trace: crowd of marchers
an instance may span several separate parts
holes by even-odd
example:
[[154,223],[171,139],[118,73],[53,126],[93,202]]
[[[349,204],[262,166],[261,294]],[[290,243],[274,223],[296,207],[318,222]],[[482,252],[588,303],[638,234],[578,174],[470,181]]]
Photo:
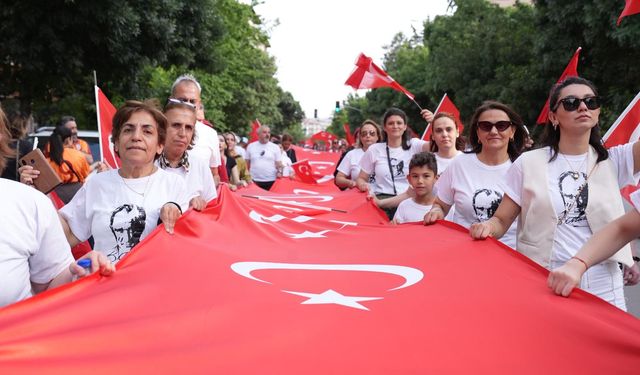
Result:
[[[551,87],[548,117],[542,138],[534,145],[520,116],[505,103],[490,101],[481,103],[469,121],[467,140],[460,135],[460,125],[452,114],[421,111],[422,116],[432,129],[429,141],[412,138],[404,111],[389,107],[379,123],[366,119],[355,132],[355,145],[349,148],[341,141],[327,146],[342,154],[333,179],[340,189],[357,189],[387,213],[391,224],[422,222],[428,226],[440,220],[449,220],[468,228],[473,239],[495,238],[551,271],[547,283],[555,293],[566,296],[577,286],[625,310],[624,286],[640,282],[640,271],[630,242],[640,235],[640,193],[633,193],[626,214],[620,188],[638,184],[640,176],[640,142],[605,149],[599,131],[600,98],[594,85],[584,78],[571,77]],[[25,141],[22,127],[8,120],[0,108],[0,189],[4,192],[0,225],[0,306],[8,305],[92,272],[111,275],[120,259],[158,226],[171,233],[178,218],[189,208],[201,212],[217,195],[217,188],[224,183],[233,191],[254,184],[268,191],[277,179],[293,177],[297,159],[291,135],[272,135],[268,126],[259,127],[256,141],[251,143],[231,132],[219,134],[205,118],[199,82],[191,74],[176,78],[168,101],[161,107],[157,101],[126,101],[113,117],[111,140],[120,165],[115,169],[100,161],[94,161],[87,144],[77,137],[77,124],[72,116],[65,116],[55,128],[44,151],[46,166],[20,162],[33,147]],[[61,182],[50,193],[36,190],[47,166]],[[90,267],[80,267],[71,250],[82,243],[92,250],[75,257],[90,260]],[[57,209],[53,204],[56,199],[62,202]]]

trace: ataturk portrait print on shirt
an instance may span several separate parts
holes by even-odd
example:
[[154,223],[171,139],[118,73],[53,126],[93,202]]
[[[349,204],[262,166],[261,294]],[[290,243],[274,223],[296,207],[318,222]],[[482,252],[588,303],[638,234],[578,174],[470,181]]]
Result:
[[110,262],[117,262],[136,245],[140,242],[140,238],[144,231],[146,223],[146,213],[143,207],[130,204],[125,204],[118,207],[111,213],[110,220],[110,228],[116,240],[116,245],[108,255]]

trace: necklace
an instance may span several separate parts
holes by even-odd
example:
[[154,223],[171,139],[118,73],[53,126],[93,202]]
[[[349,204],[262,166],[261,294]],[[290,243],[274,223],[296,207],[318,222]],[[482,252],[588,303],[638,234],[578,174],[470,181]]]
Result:
[[128,184],[127,183],[124,177],[122,177],[119,172],[118,175],[120,176],[123,183],[129,190],[138,195],[144,198],[147,192],[150,182],[152,178],[152,175],[147,176],[147,181],[146,181],[144,190],[141,192],[138,191]]
[[570,161],[568,159],[564,154],[560,153],[566,162],[569,167],[571,174],[571,175],[576,181],[579,177],[580,173],[580,171],[585,162],[588,158],[588,154],[583,158],[581,164],[577,167],[579,168],[574,168]]
[[[587,187],[589,178],[595,169],[597,164],[594,164],[591,170],[586,177],[585,181],[582,185],[578,187],[575,196],[573,200],[568,207],[566,207],[559,217],[558,216],[557,225],[561,225],[564,224],[567,217],[576,204],[579,197],[584,189]],[[573,166],[569,163],[568,159],[562,154],[561,154],[565,159],[565,160],[570,166],[572,175],[577,181],[580,172],[573,170]],[[579,168],[581,168],[585,160],[587,160],[587,166],[588,164],[588,158],[589,156],[588,153]]]

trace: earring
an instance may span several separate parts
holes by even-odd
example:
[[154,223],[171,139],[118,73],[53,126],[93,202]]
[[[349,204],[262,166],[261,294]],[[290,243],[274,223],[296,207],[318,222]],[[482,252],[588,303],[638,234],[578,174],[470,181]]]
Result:
[[558,125],[559,124],[555,122],[553,123],[552,124],[552,125],[555,131],[557,129]]

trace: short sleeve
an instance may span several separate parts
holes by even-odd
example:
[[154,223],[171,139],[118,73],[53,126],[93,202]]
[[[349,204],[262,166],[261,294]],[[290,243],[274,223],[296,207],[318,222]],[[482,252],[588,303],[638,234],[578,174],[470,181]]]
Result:
[[640,178],[640,173],[634,175],[634,162],[633,147],[634,143],[626,143],[628,144],[612,147],[608,149],[610,159],[617,170],[618,183],[621,188],[627,185],[637,185]]
[[88,214],[87,207],[87,184],[85,183],[78,191],[70,202],[59,210],[59,213],[66,219],[71,231],[76,238],[82,242],[88,239],[91,235],[92,216]]
[[363,171],[369,175],[373,173],[375,166],[375,165],[374,161],[375,157],[373,153],[374,148],[373,147],[369,147],[368,149],[363,155],[360,161],[360,165],[361,171]]
[[434,187],[438,198],[439,199],[446,204],[450,206],[454,204],[454,193],[452,184],[453,178],[453,173],[457,166],[452,165],[443,172],[439,177]]
[[419,153],[422,152],[423,146],[428,143],[426,142],[428,141],[421,140],[416,138],[412,138],[411,141],[411,150],[413,154]]
[[503,190],[518,206],[521,206],[522,192],[522,182],[523,178],[522,165],[522,158],[520,157],[510,166],[505,175],[504,179],[499,182],[499,188]]
[[46,201],[42,202],[38,201],[37,223],[36,236],[39,247],[37,251],[29,259],[30,280],[35,283],[44,284],[48,283],[73,262],[73,258],[67,240],[65,236],[58,216],[54,208],[51,203]]
[[281,162],[282,160],[282,153],[278,145],[273,144],[273,146],[274,160],[277,162]]
[[640,211],[640,190],[636,190],[638,191],[633,192],[630,196],[631,201],[633,205],[636,210]]
[[350,168],[351,162],[351,156],[353,155],[351,151],[349,151],[342,160],[340,164],[338,165],[337,170],[342,173],[349,177],[351,172]]

